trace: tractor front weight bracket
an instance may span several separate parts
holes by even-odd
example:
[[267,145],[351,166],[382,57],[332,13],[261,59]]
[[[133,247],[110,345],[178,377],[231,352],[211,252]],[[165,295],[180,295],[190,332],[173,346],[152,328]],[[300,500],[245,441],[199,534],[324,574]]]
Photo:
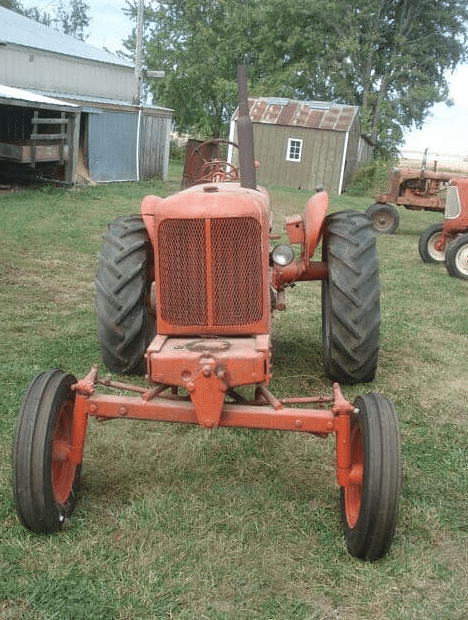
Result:
[[[359,474],[351,466],[351,415],[357,410],[344,397],[338,383],[333,384],[333,396],[297,397],[278,399],[263,385],[257,385],[254,400],[248,401],[232,390],[227,390],[222,377],[213,372],[200,374],[189,388],[187,397],[180,393],[178,388],[165,384],[158,384],[147,388],[136,385],[113,381],[108,377],[99,379],[97,365],[72,387],[76,393],[74,416],[74,433],[68,449],[70,455],[77,464],[81,463],[83,454],[87,420],[89,416],[102,421],[114,419],[126,419],[194,424],[205,428],[232,427],[303,432],[313,434],[323,438],[334,433],[336,445],[336,478],[340,487],[346,487],[351,479]],[[306,405],[327,404],[328,408],[310,408]],[[106,388],[106,393],[97,392],[97,385]],[[118,390],[119,394],[111,394],[108,390]],[[133,395],[122,394],[125,390]],[[215,410],[210,409],[215,404]]]

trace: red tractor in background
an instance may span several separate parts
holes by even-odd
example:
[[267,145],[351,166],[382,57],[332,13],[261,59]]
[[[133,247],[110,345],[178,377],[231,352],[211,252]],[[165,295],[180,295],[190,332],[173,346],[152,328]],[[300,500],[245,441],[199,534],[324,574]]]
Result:
[[433,224],[420,234],[418,247],[420,256],[425,263],[445,263],[447,270],[450,275],[461,279],[468,280],[468,178],[453,178],[447,189],[447,196],[443,223]]
[[[96,281],[96,304],[99,339],[105,366],[118,374],[146,374],[147,386],[99,377],[97,365],[81,380],[57,369],[38,374],[25,393],[18,418],[13,453],[13,488],[18,518],[28,528],[39,533],[56,532],[70,516],[76,504],[88,419],[136,419],[196,424],[206,429],[225,426],[305,432],[321,437],[336,436],[336,479],[341,491],[341,512],[345,539],[351,555],[372,561],[387,553],[395,533],[402,474],[398,420],[392,401],[376,392],[357,397],[352,404],[344,398],[338,382],[351,384],[372,381],[378,364],[380,311],[378,262],[374,232],[366,215],[350,210],[326,216],[329,196],[322,190],[309,199],[303,215],[286,219],[288,243],[302,246],[299,259],[286,243],[272,247],[272,218],[268,193],[256,185],[252,125],[248,114],[246,70],[238,68],[240,115],[238,122],[240,182],[223,179],[223,166],[218,161],[215,176],[165,199],[149,195],[142,201],[141,214],[122,217],[110,224],[100,250]],[[322,281],[322,337],[325,374],[334,382],[332,395],[276,397],[267,389],[272,375],[271,313],[285,308],[285,290],[297,281]],[[313,257],[321,241],[322,256]]]
[[413,168],[393,168],[388,172],[387,189],[386,193],[375,197],[375,202],[367,209],[366,214],[371,221],[376,232],[384,234],[392,234],[397,230],[399,223],[399,212],[393,204],[403,206],[409,210],[419,210],[443,212],[445,208],[445,191],[450,179],[467,177],[449,172],[428,171],[426,167],[427,159],[427,150],[426,148],[420,172]]

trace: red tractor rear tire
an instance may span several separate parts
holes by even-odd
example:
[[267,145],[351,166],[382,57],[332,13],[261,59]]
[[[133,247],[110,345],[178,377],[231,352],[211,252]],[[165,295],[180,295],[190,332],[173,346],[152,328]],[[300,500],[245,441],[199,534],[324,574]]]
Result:
[[71,388],[76,381],[75,377],[57,370],[50,370],[35,377],[28,388],[22,402],[16,428],[12,459],[13,483],[13,493],[18,516],[24,526],[37,533],[51,533],[60,529],[65,521],[74,510],[80,485],[81,465],[77,465],[67,457],[67,448],[71,442],[75,395]]
[[322,327],[323,361],[325,372],[330,379],[347,384],[370,381],[374,378],[378,362],[380,318],[380,300],[379,267],[376,246],[376,236],[368,219],[363,213],[355,211],[345,211],[329,215],[326,219],[322,244],[323,260],[328,266],[328,277],[322,281]]
[[142,217],[138,214],[119,218],[108,226],[108,230],[103,236],[103,241],[99,254],[99,261],[96,278],[96,309],[98,325],[98,335],[105,365],[110,371],[123,374],[144,374],[146,369],[144,355],[155,330],[155,315],[150,303],[151,282],[150,278],[152,255],[151,246]]
[[354,404],[356,411],[352,419],[351,437],[352,481],[349,485],[341,489],[341,512],[345,539],[349,553],[358,558],[372,561],[381,558],[388,550],[393,540],[396,528],[402,477],[400,438],[397,414],[391,401],[376,392],[357,398]]

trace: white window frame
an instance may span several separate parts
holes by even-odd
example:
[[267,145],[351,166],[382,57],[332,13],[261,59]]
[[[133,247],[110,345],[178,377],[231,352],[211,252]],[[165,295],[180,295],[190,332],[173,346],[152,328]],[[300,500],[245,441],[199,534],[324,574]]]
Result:
[[303,142],[303,140],[299,138],[289,138],[288,140],[286,156],[286,160],[299,163],[301,161]]

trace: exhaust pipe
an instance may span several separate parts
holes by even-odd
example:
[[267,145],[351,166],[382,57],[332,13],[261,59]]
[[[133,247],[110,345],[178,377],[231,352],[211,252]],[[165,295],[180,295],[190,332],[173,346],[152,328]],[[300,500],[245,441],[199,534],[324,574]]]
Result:
[[241,187],[252,189],[256,189],[256,174],[254,154],[253,124],[250,118],[249,111],[247,88],[247,69],[244,64],[240,64],[237,68],[239,111],[237,122],[237,129],[239,152],[239,160],[240,182]]

